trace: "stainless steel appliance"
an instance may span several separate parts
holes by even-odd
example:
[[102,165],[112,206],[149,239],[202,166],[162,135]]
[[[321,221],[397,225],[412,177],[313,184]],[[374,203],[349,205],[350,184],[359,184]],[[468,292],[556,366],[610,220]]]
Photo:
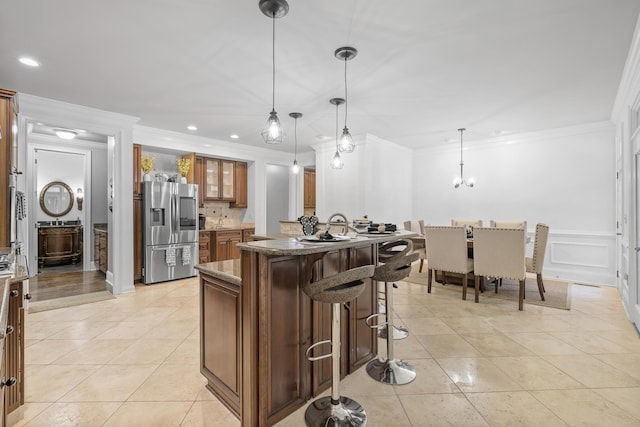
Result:
[[143,273],[143,282],[147,284],[196,276],[195,264],[198,259],[198,214],[197,210],[198,188],[196,184],[184,184],[169,182],[144,182],[143,194],[144,200],[144,208],[143,212],[144,224],[145,259]]

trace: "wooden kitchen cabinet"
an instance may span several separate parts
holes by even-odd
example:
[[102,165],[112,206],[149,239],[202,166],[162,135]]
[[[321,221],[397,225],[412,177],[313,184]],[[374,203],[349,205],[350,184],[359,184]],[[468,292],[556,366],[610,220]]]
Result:
[[25,365],[24,355],[25,345],[25,336],[24,299],[31,296],[24,296],[24,287],[22,279],[0,279],[0,298],[2,318],[2,322],[5,328],[0,337],[0,380],[3,384],[0,388],[0,427],[7,425],[7,415],[23,404],[25,397],[24,393]]
[[12,148],[15,136],[13,130],[13,126],[17,120],[17,114],[15,102],[15,92],[3,89],[0,89],[0,129],[2,136],[0,139],[0,247],[10,247],[10,209],[9,174],[12,168]]
[[316,173],[314,169],[304,169],[304,208],[316,208]]
[[213,200],[234,201],[236,196],[235,191],[235,161],[210,158],[204,158],[204,201]]
[[236,258],[240,258],[240,251],[236,246],[237,244],[242,242],[242,230],[215,230],[211,232],[212,238],[212,246],[214,253],[214,261],[222,261]]
[[237,208],[248,208],[248,187],[247,170],[248,166],[246,162],[235,162],[235,178],[234,183],[235,197],[235,201],[230,204],[230,207]]
[[253,237],[253,236],[255,233],[255,228],[247,228],[242,230],[242,242],[250,242],[254,240]]
[[199,264],[207,263],[211,261],[210,252],[210,231],[199,231]]

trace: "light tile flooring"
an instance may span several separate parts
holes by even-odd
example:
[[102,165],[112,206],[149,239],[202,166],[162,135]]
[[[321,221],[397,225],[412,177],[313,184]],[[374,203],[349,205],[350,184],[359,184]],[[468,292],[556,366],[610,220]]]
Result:
[[[396,356],[412,363],[418,372],[415,382],[402,386],[388,386],[370,380],[363,368],[341,381],[341,393],[355,399],[366,408],[369,426],[568,426],[595,425],[640,426],[640,340],[633,326],[626,320],[616,288],[572,285],[572,310],[566,311],[525,304],[525,312],[517,311],[517,302],[481,297],[481,304],[460,300],[459,294],[434,286],[433,294],[427,294],[424,286],[401,282],[394,295],[398,322],[407,325],[412,334],[405,340],[395,341]],[[103,302],[26,315],[26,405],[10,414],[9,425],[48,426],[239,426],[239,422],[204,388],[205,381],[199,372],[198,313],[198,291],[197,278],[136,288],[136,292]],[[279,426],[303,426],[304,407],[281,422]]]

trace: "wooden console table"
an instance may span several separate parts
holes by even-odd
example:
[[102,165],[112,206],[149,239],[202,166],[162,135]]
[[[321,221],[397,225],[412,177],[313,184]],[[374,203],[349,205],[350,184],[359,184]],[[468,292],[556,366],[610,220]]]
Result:
[[67,260],[74,264],[78,262],[82,256],[82,244],[83,226],[79,225],[71,226],[42,226],[38,227],[38,261],[39,267],[43,267],[46,262],[61,261]]

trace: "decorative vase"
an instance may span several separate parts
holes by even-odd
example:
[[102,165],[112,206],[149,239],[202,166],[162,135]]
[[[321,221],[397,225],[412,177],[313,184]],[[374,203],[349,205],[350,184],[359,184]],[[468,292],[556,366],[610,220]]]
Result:
[[187,178],[184,176],[180,176],[179,178],[179,182],[185,184],[187,183]]
[[151,181],[152,179],[150,174],[148,173],[143,173],[143,181]]

